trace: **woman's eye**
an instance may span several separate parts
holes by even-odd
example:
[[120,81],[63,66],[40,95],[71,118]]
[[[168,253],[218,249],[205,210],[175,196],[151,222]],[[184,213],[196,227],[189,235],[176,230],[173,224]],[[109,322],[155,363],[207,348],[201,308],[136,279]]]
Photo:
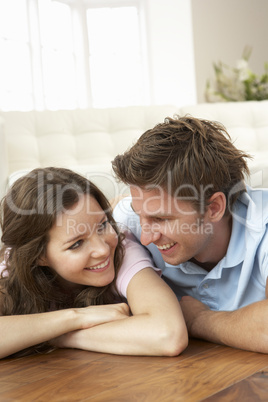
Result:
[[99,225],[98,232],[100,232],[100,233],[106,229],[108,224],[109,224],[109,220],[108,219],[104,221]]
[[68,248],[71,250],[72,250],[76,249],[82,245],[82,240],[77,240],[79,241],[76,241],[73,245]]

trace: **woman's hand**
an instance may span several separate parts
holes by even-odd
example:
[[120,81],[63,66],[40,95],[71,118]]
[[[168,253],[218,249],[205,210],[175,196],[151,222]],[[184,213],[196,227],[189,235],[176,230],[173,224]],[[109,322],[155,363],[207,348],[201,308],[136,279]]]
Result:
[[[75,309],[75,311],[81,321],[81,329],[85,329],[109,322],[115,321],[119,320],[124,319],[130,316],[130,312],[129,307],[126,303],[118,303],[120,304],[102,305],[90,306],[85,308],[81,308]],[[76,331],[71,332],[67,333],[53,339],[49,342],[54,346],[60,348],[65,348],[72,347],[70,343],[72,336]]]
[[84,308],[80,308],[74,309],[80,323],[79,329],[84,329],[88,328],[105,323],[122,319],[129,317],[130,313],[129,306],[125,303],[119,303],[117,304],[99,305],[93,306],[89,306]]

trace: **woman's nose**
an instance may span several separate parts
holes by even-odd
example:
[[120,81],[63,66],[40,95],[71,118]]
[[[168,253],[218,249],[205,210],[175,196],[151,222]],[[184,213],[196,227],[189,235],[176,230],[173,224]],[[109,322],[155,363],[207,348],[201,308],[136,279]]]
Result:
[[91,237],[90,246],[90,256],[93,258],[101,258],[102,256],[105,257],[109,254],[110,250],[109,244],[106,242],[104,238],[98,236],[97,235],[95,239],[92,239]]

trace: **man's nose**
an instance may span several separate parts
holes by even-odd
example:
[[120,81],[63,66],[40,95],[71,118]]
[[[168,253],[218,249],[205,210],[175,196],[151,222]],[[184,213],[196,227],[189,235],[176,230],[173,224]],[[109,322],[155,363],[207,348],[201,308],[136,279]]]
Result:
[[159,229],[159,225],[154,223],[155,224],[151,224],[147,222],[142,223],[141,221],[141,227],[142,229],[141,236],[140,240],[142,244],[146,246],[157,241],[160,238],[161,234]]

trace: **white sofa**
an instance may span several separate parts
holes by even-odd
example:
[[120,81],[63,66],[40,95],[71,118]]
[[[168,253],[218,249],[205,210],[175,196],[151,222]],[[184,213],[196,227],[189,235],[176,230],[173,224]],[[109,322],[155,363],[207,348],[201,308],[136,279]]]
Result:
[[268,101],[255,102],[200,104],[178,108],[174,105],[148,106],[135,106],[122,108],[54,111],[10,112],[0,112],[0,196],[5,193],[7,186],[24,173],[36,167],[43,166],[57,166],[68,167],[85,175],[93,180],[104,192],[109,199],[126,192],[126,188],[115,180],[111,168],[111,161],[119,153],[123,152],[132,145],[142,133],[156,124],[163,121],[165,117],[169,116],[190,114],[194,116],[219,121],[224,124],[238,147],[252,154],[256,158],[250,162],[251,175],[251,184],[256,187],[268,186]]

